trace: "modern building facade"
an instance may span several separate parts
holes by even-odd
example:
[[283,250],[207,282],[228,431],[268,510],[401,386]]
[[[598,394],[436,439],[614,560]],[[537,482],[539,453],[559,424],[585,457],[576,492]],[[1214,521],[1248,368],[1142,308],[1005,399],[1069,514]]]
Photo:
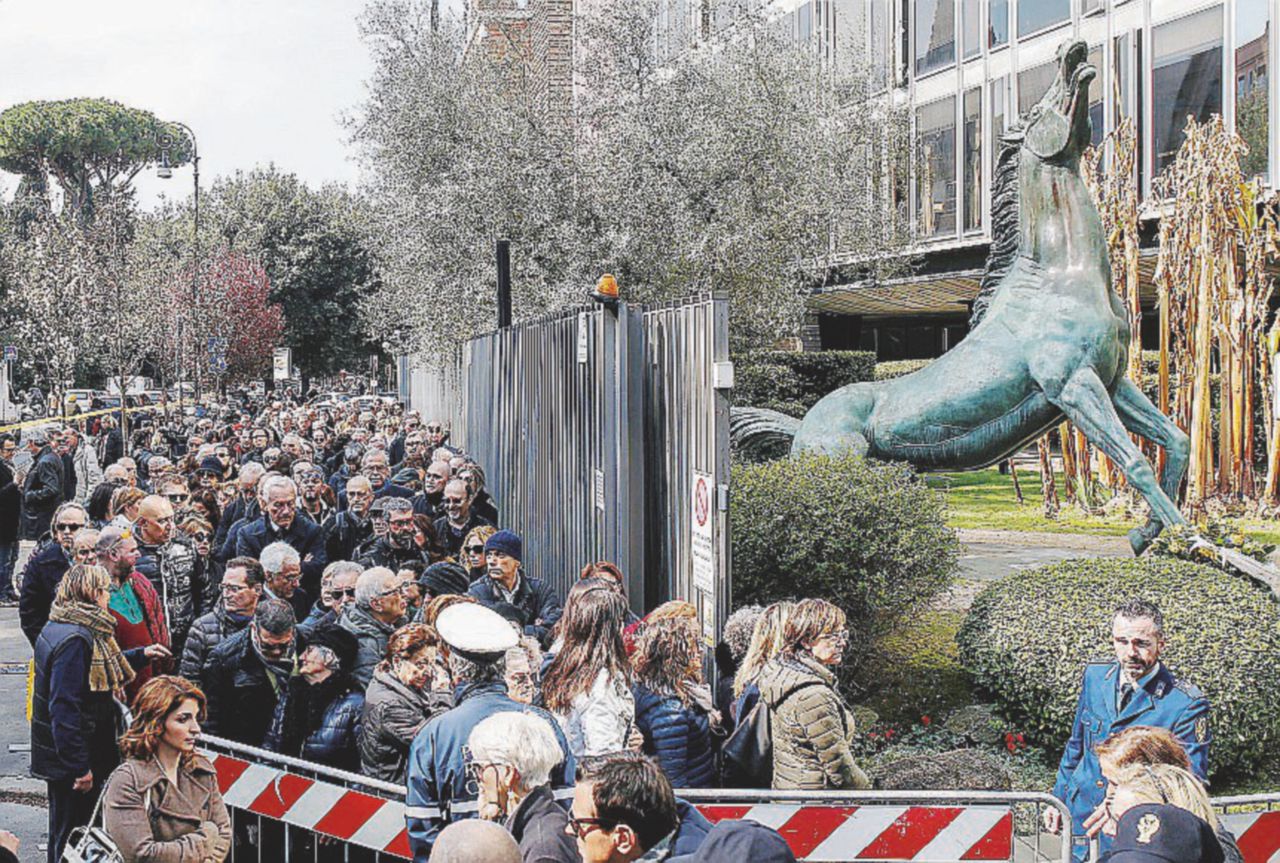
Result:
[[[1042,97],[1056,74],[1055,53],[1066,39],[1085,39],[1099,73],[1090,91],[1095,142],[1128,116],[1136,125],[1139,148],[1137,178],[1144,201],[1150,200],[1153,179],[1176,154],[1188,115],[1203,121],[1217,113],[1250,144],[1246,170],[1274,185],[1280,154],[1276,106],[1280,88],[1269,68],[1280,47],[1276,31],[1280,0],[756,0],[746,11],[761,11],[797,40],[835,64],[869,63],[873,84],[912,113],[917,151],[906,209],[912,216],[919,261],[914,275],[883,283],[837,278],[813,296],[806,342],[811,347],[870,349],[884,359],[928,358],[942,353],[966,334],[969,304],[976,294],[990,239],[990,178],[999,135]],[[743,8],[742,0],[715,0],[711,11],[700,10],[701,0],[668,0],[668,17],[684,23],[668,27],[667,42],[679,43],[700,21],[712,34],[731,25]],[[1144,207],[1144,294],[1153,305],[1155,207]],[[660,21],[659,50],[665,44]]]

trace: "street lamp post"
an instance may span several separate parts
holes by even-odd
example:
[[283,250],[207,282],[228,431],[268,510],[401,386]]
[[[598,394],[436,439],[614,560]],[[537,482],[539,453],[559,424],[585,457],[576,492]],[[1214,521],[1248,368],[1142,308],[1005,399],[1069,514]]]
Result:
[[[198,286],[200,219],[200,198],[199,165],[200,159],[197,140],[194,131],[186,124],[179,121],[170,124],[182,128],[190,137],[192,145],[193,185],[193,218],[190,310],[193,314],[197,308]],[[179,421],[183,419],[183,335],[182,318],[179,316],[176,336],[175,365]],[[173,145],[168,135],[161,138],[161,163],[156,174],[163,179],[171,178],[173,173],[169,158],[169,148]],[[200,371],[198,361],[195,367],[197,382],[197,398],[200,394],[199,387]]]

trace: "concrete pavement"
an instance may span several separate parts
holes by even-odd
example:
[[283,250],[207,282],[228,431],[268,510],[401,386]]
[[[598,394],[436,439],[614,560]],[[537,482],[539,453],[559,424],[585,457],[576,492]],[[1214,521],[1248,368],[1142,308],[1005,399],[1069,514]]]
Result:
[[29,749],[30,733],[25,713],[27,664],[31,657],[31,649],[19,626],[17,608],[1,608],[0,613],[0,826],[17,834],[21,841],[18,858],[23,861],[44,861],[45,853],[39,848],[47,841],[47,814],[44,783],[29,777]]

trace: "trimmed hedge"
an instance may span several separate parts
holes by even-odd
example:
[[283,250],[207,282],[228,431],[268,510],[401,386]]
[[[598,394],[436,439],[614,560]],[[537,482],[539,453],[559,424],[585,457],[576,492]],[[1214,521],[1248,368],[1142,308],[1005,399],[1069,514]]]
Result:
[[773,409],[800,418],[825,395],[848,384],[873,380],[876,356],[872,352],[850,351],[787,352],[783,351],[754,351],[733,356],[735,375],[733,397],[735,405]]
[[814,597],[833,601],[847,612],[852,637],[843,671],[850,680],[871,641],[887,633],[898,620],[924,606],[951,583],[958,556],[958,540],[944,522],[944,495],[928,488],[906,465],[875,462],[850,455],[837,457],[808,455],[759,464],[735,464],[732,476],[730,510],[735,604],[767,604],[779,599]]
[[1093,660],[1111,660],[1110,629],[1115,608],[1132,596],[1154,601],[1163,611],[1168,643],[1163,657],[1176,674],[1201,688],[1210,700],[1214,737],[1210,758],[1211,770],[1247,774],[1257,768],[1265,751],[1280,742],[1280,609],[1269,594],[1245,581],[1197,564],[1168,558],[1072,560],[1015,575],[988,587],[976,600],[958,636],[961,661],[979,685],[993,695],[1003,710],[1046,746],[1060,748],[1070,734],[1084,663]]
[[874,375],[875,381],[884,381],[907,375],[919,370],[930,364],[934,360],[926,359],[887,361],[876,365]]

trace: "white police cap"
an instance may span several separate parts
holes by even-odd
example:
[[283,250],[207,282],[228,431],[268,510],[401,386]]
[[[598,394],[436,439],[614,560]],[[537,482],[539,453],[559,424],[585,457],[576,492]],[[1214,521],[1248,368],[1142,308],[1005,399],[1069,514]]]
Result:
[[477,662],[496,662],[508,649],[518,646],[518,636],[513,626],[493,610],[477,603],[462,602],[450,605],[441,611],[436,620],[436,628],[442,640],[455,652],[470,660]]

